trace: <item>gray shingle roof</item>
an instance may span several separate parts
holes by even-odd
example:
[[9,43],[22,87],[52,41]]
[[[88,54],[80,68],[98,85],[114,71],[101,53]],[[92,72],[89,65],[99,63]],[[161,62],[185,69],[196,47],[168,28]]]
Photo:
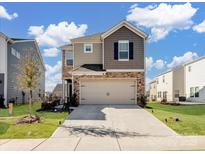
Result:
[[104,33],[96,33],[94,34],[85,36],[77,38],[71,39],[72,42],[88,42],[89,41],[90,42],[94,42],[92,41],[97,42],[101,42],[101,35]]

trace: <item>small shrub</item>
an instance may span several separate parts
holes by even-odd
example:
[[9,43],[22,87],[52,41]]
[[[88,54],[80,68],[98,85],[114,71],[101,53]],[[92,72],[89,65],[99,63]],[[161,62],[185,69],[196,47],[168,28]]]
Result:
[[77,97],[76,93],[74,93],[71,98],[70,101],[70,105],[74,107],[76,107],[80,104],[77,103]]
[[0,96],[0,108],[6,108],[5,104],[4,106],[4,100],[6,100],[2,97],[4,96]]
[[165,98],[161,100],[162,105],[163,104],[166,104],[167,102],[167,98],[166,100]]
[[179,99],[179,101],[185,102],[186,101],[186,97],[182,96],[180,96]]
[[141,97],[140,95],[137,99],[138,101],[138,105],[144,108],[145,106],[146,108],[147,102],[147,97],[143,95]]

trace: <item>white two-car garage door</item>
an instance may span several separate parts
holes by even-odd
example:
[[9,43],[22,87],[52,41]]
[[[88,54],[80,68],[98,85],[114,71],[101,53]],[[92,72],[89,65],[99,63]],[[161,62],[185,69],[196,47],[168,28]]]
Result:
[[105,80],[101,79],[102,80],[91,79],[93,80],[85,80],[81,81],[80,88],[81,86],[80,93],[80,103],[83,104],[134,104],[135,102],[135,96],[136,90],[135,81],[133,80],[129,80],[121,79],[123,80],[117,79],[109,79]]

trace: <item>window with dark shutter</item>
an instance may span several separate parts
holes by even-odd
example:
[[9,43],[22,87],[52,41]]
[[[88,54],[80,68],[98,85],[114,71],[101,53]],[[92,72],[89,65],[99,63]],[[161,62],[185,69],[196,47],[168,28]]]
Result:
[[129,59],[133,59],[134,58],[134,54],[133,56],[134,53],[133,52],[133,42],[129,42]]
[[118,60],[118,42],[115,42],[114,45],[114,59],[117,60]]
[[129,61],[129,41],[127,40],[119,40],[118,43],[118,60],[121,61]]

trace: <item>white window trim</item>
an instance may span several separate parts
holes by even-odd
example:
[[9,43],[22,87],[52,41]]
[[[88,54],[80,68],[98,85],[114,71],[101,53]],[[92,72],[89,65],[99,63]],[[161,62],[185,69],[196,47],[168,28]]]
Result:
[[[91,43],[85,43],[84,46],[84,53],[93,53],[93,44]],[[86,46],[91,46],[91,51],[87,52],[89,51],[86,51]]]
[[[118,61],[129,61],[129,40],[119,40],[118,43]],[[126,59],[120,59],[120,43],[128,43],[128,58]]]

